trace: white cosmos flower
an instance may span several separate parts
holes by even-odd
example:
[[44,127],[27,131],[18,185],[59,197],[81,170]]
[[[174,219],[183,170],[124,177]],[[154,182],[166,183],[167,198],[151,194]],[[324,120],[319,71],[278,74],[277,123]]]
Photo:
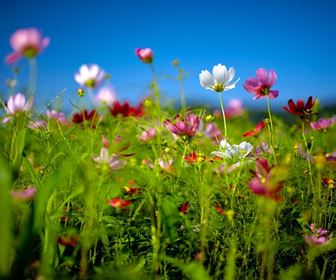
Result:
[[104,71],[99,66],[95,64],[91,65],[87,65],[85,64],[80,67],[78,74],[77,72],[74,77],[76,82],[83,86],[85,86],[89,88],[93,88],[97,87],[100,82],[104,79],[106,75]]
[[222,140],[220,143],[221,149],[220,151],[214,151],[210,154],[212,154],[218,157],[223,158],[237,159],[238,161],[248,156],[251,152],[253,148],[253,146],[249,143],[244,141],[238,145],[234,144],[235,145],[230,145],[226,140]]
[[213,66],[212,74],[207,70],[202,70],[200,74],[199,75],[200,83],[204,88],[212,90],[217,92],[221,92],[235,88],[236,83],[238,82],[240,78],[239,78],[234,82],[231,81],[233,80],[235,73],[234,67],[230,67],[228,71],[226,67],[227,66],[220,64]]

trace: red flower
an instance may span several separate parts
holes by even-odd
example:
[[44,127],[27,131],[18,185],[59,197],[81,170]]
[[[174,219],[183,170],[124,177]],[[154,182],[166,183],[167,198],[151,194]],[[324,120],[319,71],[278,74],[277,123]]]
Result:
[[122,103],[122,104],[117,101],[116,100],[113,104],[113,107],[110,107],[109,110],[111,114],[111,115],[116,116],[120,114],[121,115],[125,117],[133,116],[136,117],[140,117],[144,115],[143,106],[143,104],[141,103],[135,107],[133,107],[127,102]]
[[108,204],[113,207],[119,209],[125,208],[132,204],[132,201],[130,200],[123,200],[119,197],[115,197],[117,198],[114,198],[108,201]]
[[267,122],[263,120],[264,121],[259,122],[252,130],[248,131],[243,134],[243,137],[246,137],[255,136],[259,134],[263,128],[265,128],[267,124]]
[[204,162],[206,158],[204,155],[198,153],[198,154],[194,152],[187,154],[184,158],[185,161],[190,164]]
[[66,236],[62,236],[58,237],[57,242],[58,244],[69,247],[73,247],[77,246],[79,238],[79,236],[64,235]]
[[95,127],[95,123],[98,117],[96,110],[89,111],[85,110],[81,111],[83,112],[78,112],[73,115],[72,122],[75,123],[80,124],[86,121],[90,123],[90,127],[94,128]]
[[124,189],[125,193],[132,196],[133,195],[138,194],[141,190],[140,188],[129,186],[125,186]]
[[225,211],[224,210],[218,202],[215,206],[215,209],[218,214],[223,215],[225,214]]
[[298,99],[296,103],[296,105],[292,99],[291,98],[288,102],[288,106],[289,107],[285,106],[282,108],[287,111],[289,113],[300,116],[302,118],[303,118],[309,115],[313,114],[313,113],[312,109],[315,103],[316,99],[313,99],[313,97],[311,95],[308,99],[306,105],[303,99]]
[[179,206],[178,211],[182,214],[186,214],[188,212],[189,208],[189,202],[187,201],[183,203]]

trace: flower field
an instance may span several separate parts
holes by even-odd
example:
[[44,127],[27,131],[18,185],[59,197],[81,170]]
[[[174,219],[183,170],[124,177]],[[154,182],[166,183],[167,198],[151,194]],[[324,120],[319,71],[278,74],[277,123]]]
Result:
[[[155,56],[150,48],[136,48],[134,58],[144,65],[151,93],[134,105],[116,99],[112,88],[101,85],[109,76],[97,65],[82,65],[73,77],[78,84],[77,96],[78,106],[74,104],[71,114],[66,114],[54,106],[53,99],[43,110],[34,108],[34,100],[38,92],[34,77],[36,62],[39,55],[47,55],[49,40],[34,28],[17,30],[9,40],[14,51],[5,58],[10,65],[21,59],[29,61],[31,74],[26,92],[17,92],[14,78],[9,85],[9,91],[2,101],[0,161],[0,279],[245,279],[335,279],[336,227],[336,154],[334,117],[323,113],[319,108],[318,96],[307,96],[306,100],[290,99],[283,107],[291,122],[272,112],[272,100],[282,93],[277,89],[277,75],[275,70],[258,69],[245,81],[241,81],[234,68],[219,64],[209,71],[199,69],[200,90],[207,94],[218,95],[218,111],[210,111],[205,108],[190,108],[181,90],[179,110],[172,108],[161,102],[160,82],[155,69]],[[265,102],[264,117],[254,123],[253,118],[237,98],[224,105],[222,94],[233,94],[236,87],[243,87],[255,102]],[[179,67],[178,61],[174,61],[174,67]]]

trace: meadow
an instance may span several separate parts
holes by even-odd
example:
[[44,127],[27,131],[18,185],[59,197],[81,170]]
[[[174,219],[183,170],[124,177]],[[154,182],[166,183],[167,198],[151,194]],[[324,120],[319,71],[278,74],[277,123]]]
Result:
[[[204,70],[200,73],[200,89],[206,94],[217,94],[220,110],[210,111],[205,108],[189,108],[182,90],[180,94],[180,110],[161,103],[160,84],[154,66],[155,58],[150,48],[136,49],[135,56],[148,72],[150,94],[134,105],[116,99],[111,89],[99,85],[109,77],[98,65],[82,65],[74,77],[79,86],[72,114],[63,114],[52,99],[43,110],[34,108],[34,98],[38,93],[34,78],[36,60],[49,41],[34,28],[17,30],[10,39],[14,52],[5,59],[10,65],[22,58],[29,62],[31,74],[26,92],[16,92],[15,76],[9,83],[8,93],[2,100],[3,113],[0,131],[2,142],[0,149],[0,279],[261,279],[335,279],[336,225],[335,189],[336,185],[336,155],[334,117],[320,113],[318,97],[308,96],[306,100],[290,100],[284,105],[284,113],[290,115],[291,123],[272,112],[272,100],[280,94],[276,87],[277,76],[275,70],[257,69],[255,77],[240,82],[233,67],[227,68],[221,64],[215,65],[211,72]],[[263,118],[256,122],[238,100],[223,105],[222,94],[233,94],[236,87],[242,87],[257,101],[267,100]],[[184,76],[177,60],[172,63],[177,69],[177,82],[183,82]]]

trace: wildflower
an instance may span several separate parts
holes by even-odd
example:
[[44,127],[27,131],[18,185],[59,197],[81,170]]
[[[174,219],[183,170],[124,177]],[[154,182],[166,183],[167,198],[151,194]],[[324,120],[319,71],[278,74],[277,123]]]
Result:
[[217,92],[221,92],[229,90],[235,88],[236,83],[238,82],[240,78],[239,78],[234,82],[230,82],[234,79],[235,71],[233,67],[230,67],[228,71],[226,67],[227,66],[220,64],[219,64],[213,67],[212,75],[208,70],[202,70],[199,76],[201,86],[207,89],[209,89]]
[[189,205],[190,206],[188,201],[183,202],[181,205],[180,205],[178,209],[179,213],[183,214],[187,214],[187,213],[189,209]]
[[156,137],[157,132],[155,128],[149,128],[148,130],[144,131],[143,132],[139,137],[139,140],[143,142],[147,142]]
[[8,115],[3,119],[2,123],[7,123],[12,117],[18,114],[29,111],[32,108],[33,104],[33,98],[30,98],[26,103],[26,99],[24,95],[20,93],[15,94],[17,95],[11,96],[10,96],[8,100],[6,105],[4,107],[5,111]]
[[268,145],[267,143],[263,142],[262,143],[261,141],[260,146],[256,147],[255,152],[256,156],[260,156],[265,152],[269,154],[272,154],[272,150]]
[[315,122],[311,122],[310,124],[311,128],[318,131],[322,130],[326,131],[325,130],[330,127],[334,124],[335,118],[333,117],[326,119],[325,118],[321,118],[317,121]]
[[226,158],[235,159],[237,162],[241,159],[245,158],[250,154],[253,149],[253,146],[249,143],[244,141],[238,145],[230,145],[226,140],[222,140],[220,143],[221,150],[219,151],[214,151],[210,154],[212,154],[220,158]]
[[309,228],[310,228],[311,232],[311,235],[304,235],[304,238],[307,244],[312,246],[316,246],[321,245],[328,243],[328,234],[327,236],[328,231],[326,229],[319,227],[321,228],[317,228],[316,229],[315,224],[311,224]]
[[278,96],[279,92],[278,90],[271,90],[271,87],[275,84],[277,77],[275,71],[271,69],[268,74],[266,69],[262,68],[258,68],[256,72],[256,77],[253,77],[246,80],[243,85],[245,89],[246,90],[254,95],[254,99],[258,99],[267,96],[272,99],[276,98]]
[[109,107],[111,107],[116,100],[116,96],[115,91],[111,88],[113,87],[102,87],[97,94],[94,99],[95,103],[101,105],[105,105]]
[[54,120],[60,123],[64,124],[68,124],[69,122],[66,118],[64,113],[63,112],[59,112],[55,110],[46,110],[45,114],[49,119]]
[[243,136],[244,137],[249,137],[258,135],[262,130],[262,129],[266,127],[267,123],[267,122],[263,120],[264,121],[259,122],[253,129],[249,131],[244,133]]
[[76,247],[78,243],[79,240],[79,236],[75,235],[62,235],[64,236],[59,236],[57,240],[57,243],[63,246],[70,247]]
[[[270,198],[277,201],[281,199],[280,192],[283,186],[284,182],[283,178],[280,175],[278,178],[278,174],[275,175],[273,174],[277,172],[273,172],[266,159],[260,158],[256,160],[256,170],[251,172],[255,175],[249,183],[249,187],[252,192],[258,195]],[[280,169],[279,172],[280,174]]]
[[112,199],[107,202],[108,204],[109,205],[115,208],[120,209],[126,208],[132,204],[132,201],[130,200],[124,200],[119,197],[116,197]]
[[109,107],[110,114],[114,116],[121,115],[125,117],[133,116],[134,117],[140,117],[144,115],[143,106],[142,102],[135,107],[132,107],[128,102],[120,103],[118,102],[120,101],[115,101],[112,107]]
[[241,101],[238,99],[231,99],[228,104],[228,106],[225,110],[225,115],[227,119],[231,119],[243,115],[244,111],[243,105]]
[[283,107],[284,110],[291,114],[301,116],[299,117],[304,118],[309,115],[313,114],[313,113],[312,109],[315,103],[316,99],[313,99],[313,98],[311,95],[308,99],[306,105],[303,99],[298,99],[296,105],[292,99],[291,98],[288,102],[288,107],[286,106]]
[[119,159],[119,155],[114,155],[110,156],[107,148],[103,147],[102,149],[101,147],[100,155],[98,156],[93,157],[93,160],[99,165],[108,165],[110,169],[115,170],[117,170],[121,168],[125,163],[124,161]]
[[174,170],[173,163],[173,159],[164,160],[162,159],[158,159],[158,163],[162,170],[165,171],[172,171]]
[[204,132],[205,135],[210,138],[213,142],[217,143],[222,140],[222,136],[221,132],[218,127],[216,123],[208,123]]
[[74,78],[76,82],[80,84],[81,86],[85,86],[92,89],[97,87],[100,83],[105,77],[106,75],[104,71],[97,65],[95,64],[91,65],[87,65],[85,64],[80,67],[79,72],[75,74]]
[[132,196],[133,195],[137,194],[142,190],[139,188],[130,186],[126,186],[125,185],[124,190],[126,193],[127,194]]
[[72,121],[73,123],[77,123],[78,124],[83,123],[86,121],[90,122],[90,126],[93,128],[95,126],[94,122],[95,123],[98,117],[96,110],[88,111],[87,110],[83,110],[82,112],[75,113],[73,116]]
[[50,39],[46,37],[47,38],[42,38],[41,33],[35,28],[29,28],[25,29],[19,29],[11,35],[10,39],[10,43],[14,51],[14,52],[6,56],[6,63],[11,64],[19,60],[23,56],[30,59],[36,57],[40,53],[49,45]]
[[35,197],[37,190],[34,186],[30,186],[23,190],[17,191],[13,191],[11,192],[11,196],[15,199],[21,201],[30,201]]
[[322,180],[323,184],[329,188],[331,189],[335,189],[336,187],[336,182],[332,179],[327,177],[323,177]]
[[175,120],[171,121],[169,119],[164,122],[164,125],[174,134],[181,137],[185,137],[190,138],[194,136],[197,132],[199,130],[200,124],[200,117],[191,112],[188,112],[185,117],[186,118],[181,118],[179,114],[175,115],[174,119]]
[[224,215],[225,213],[225,212],[221,205],[219,204],[221,203],[219,203],[215,204],[215,208],[214,206],[216,212],[221,215]]
[[199,153],[191,152],[193,153],[190,153],[185,156],[184,155],[184,159],[187,163],[192,164],[197,163],[201,163],[205,161],[206,159],[206,158],[203,154]]
[[34,129],[40,129],[42,130],[47,128],[47,124],[46,121],[42,120],[37,120],[35,121],[31,121],[28,126],[29,128]]
[[148,64],[152,63],[153,59],[153,51],[149,48],[136,48],[135,51],[136,54],[141,61]]

